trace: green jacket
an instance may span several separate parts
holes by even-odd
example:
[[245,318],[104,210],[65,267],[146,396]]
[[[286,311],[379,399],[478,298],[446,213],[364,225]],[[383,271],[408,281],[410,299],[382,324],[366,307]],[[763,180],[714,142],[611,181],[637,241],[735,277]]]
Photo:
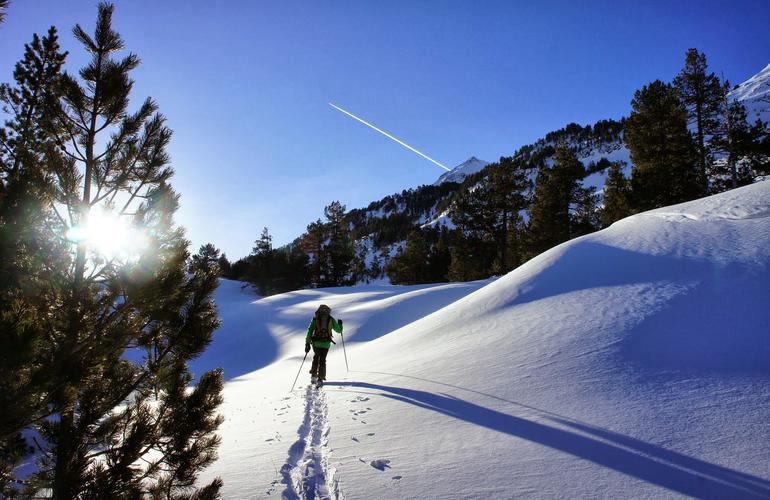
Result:
[[[312,335],[315,330],[316,326],[316,320],[314,315],[308,328],[306,339],[306,343],[311,343],[311,339]],[[343,333],[343,325],[334,318],[330,316],[330,322],[332,330],[338,333]],[[331,346],[331,342],[327,341],[317,341],[312,341],[312,345],[318,348],[329,349]]]

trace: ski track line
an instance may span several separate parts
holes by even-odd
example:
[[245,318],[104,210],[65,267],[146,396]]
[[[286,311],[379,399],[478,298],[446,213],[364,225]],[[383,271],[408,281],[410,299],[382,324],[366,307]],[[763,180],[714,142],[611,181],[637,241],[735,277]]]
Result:
[[337,500],[342,498],[336,476],[336,469],[329,465],[329,457],[330,451],[328,438],[330,430],[327,420],[327,404],[323,390],[309,386],[304,393],[305,408],[303,421],[297,432],[297,440],[289,447],[287,460],[281,468],[282,483],[287,486],[280,496],[288,500]]

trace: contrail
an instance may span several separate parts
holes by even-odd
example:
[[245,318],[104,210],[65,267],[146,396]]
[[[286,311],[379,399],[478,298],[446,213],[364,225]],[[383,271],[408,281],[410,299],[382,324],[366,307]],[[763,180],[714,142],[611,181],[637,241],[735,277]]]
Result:
[[431,158],[395,137],[371,124],[347,111],[330,102],[329,105],[347,115],[362,123],[375,130],[412,151],[437,165],[447,171],[451,171],[451,169]]

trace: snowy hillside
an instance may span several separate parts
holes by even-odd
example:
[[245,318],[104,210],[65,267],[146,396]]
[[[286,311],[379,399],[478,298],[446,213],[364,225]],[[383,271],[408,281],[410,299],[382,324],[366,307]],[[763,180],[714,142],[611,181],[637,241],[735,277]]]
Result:
[[[377,262],[377,269],[383,269],[397,249],[403,248],[409,231],[415,226],[423,228],[455,228],[449,209],[455,196],[472,181],[468,177],[481,171],[488,163],[473,157],[441,176],[433,185],[423,186],[386,197],[379,201],[371,203],[367,208],[352,210],[347,216],[359,242],[359,250],[365,254],[366,264]],[[610,162],[624,162],[623,173],[629,178],[631,171],[630,154],[623,141],[624,120],[600,120],[594,124],[583,126],[572,123],[563,128],[549,133],[534,143],[522,146],[513,153],[514,160],[529,172],[529,178],[534,182],[540,165],[551,165],[556,145],[565,145],[573,149],[589,173],[581,182],[583,188],[594,188],[600,204]],[[770,65],[763,70],[735,88],[730,94],[731,98],[738,99],[745,105],[751,123],[758,117],[770,122]],[[400,231],[382,231],[391,224],[387,219],[400,221],[407,220],[412,226]]]
[[480,171],[490,163],[488,162],[477,159],[474,155],[471,158],[453,168],[451,171],[445,173],[438,178],[434,185],[438,185],[447,182],[462,182],[467,177]]
[[748,117],[751,122],[758,118],[764,121],[770,120],[770,63],[763,70],[738,86],[730,92],[730,97],[741,101],[747,109],[748,113]]
[[[257,300],[227,281],[217,294],[225,321],[196,370],[224,363],[226,379],[220,459],[205,474],[224,478],[224,498],[597,498],[651,498],[689,496],[705,498],[770,498],[770,260],[770,182],[763,182],[704,199],[632,216],[602,231],[559,245],[496,281],[404,287],[381,286],[299,291]],[[308,363],[303,364],[297,389],[288,392],[301,364],[306,324],[319,303],[329,303],[335,316],[345,320],[348,373],[339,336],[329,356],[329,381],[321,391],[306,388]]]

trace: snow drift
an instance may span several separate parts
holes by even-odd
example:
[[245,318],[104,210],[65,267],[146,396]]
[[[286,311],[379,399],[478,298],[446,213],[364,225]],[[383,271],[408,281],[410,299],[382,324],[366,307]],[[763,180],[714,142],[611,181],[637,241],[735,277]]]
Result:
[[[770,497],[770,335],[770,182],[763,182],[707,198],[632,216],[602,231],[560,245],[495,281],[415,287],[386,286],[307,290],[256,300],[228,283],[217,293],[225,321],[197,368],[223,364],[227,378],[220,458],[206,475],[223,477],[225,498],[281,496],[285,498],[367,498],[656,497],[749,498]],[[321,392],[306,388],[308,363],[301,369],[299,389],[288,392],[301,364],[305,330],[313,310],[322,302],[331,305],[334,315],[345,320],[345,339],[351,372],[346,372],[340,339],[329,355],[329,380]]]

